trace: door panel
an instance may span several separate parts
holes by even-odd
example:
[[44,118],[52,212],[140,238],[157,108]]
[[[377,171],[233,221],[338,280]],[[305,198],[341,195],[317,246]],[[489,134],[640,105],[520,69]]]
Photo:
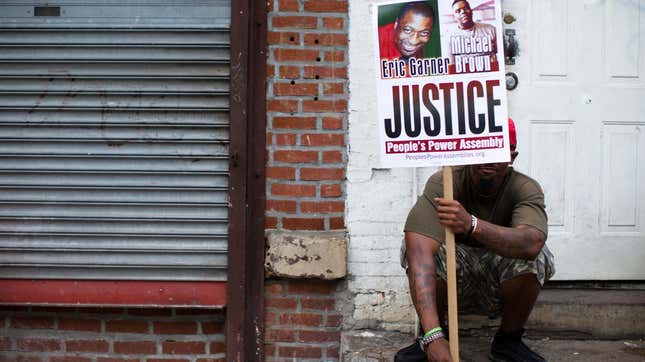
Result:
[[516,30],[520,50],[515,65],[507,65],[507,71],[516,73],[519,78],[519,86],[509,93],[509,113],[517,122],[520,155],[515,166],[537,179],[545,190],[550,230],[548,244],[556,256],[556,280],[645,280],[645,236],[643,232],[645,196],[643,169],[645,165],[645,85],[643,74],[645,67],[645,1],[607,0],[530,1],[511,0],[504,3],[505,11],[518,19],[505,27]]

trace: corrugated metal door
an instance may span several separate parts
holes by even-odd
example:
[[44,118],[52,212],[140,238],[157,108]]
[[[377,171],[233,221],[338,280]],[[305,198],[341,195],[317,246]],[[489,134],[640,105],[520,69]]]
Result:
[[151,1],[102,1],[95,5],[69,0],[45,7],[35,6],[33,0],[0,3],[0,276],[7,278],[70,278],[140,280],[226,280],[229,119],[228,121],[230,4],[222,1],[189,1],[166,3]]

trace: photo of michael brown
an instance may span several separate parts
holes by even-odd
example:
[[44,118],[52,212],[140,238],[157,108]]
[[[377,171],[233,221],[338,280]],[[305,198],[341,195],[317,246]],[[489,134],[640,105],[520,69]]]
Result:
[[499,67],[497,59],[497,28],[489,23],[495,21],[495,5],[493,0],[453,0],[442,3],[441,13],[442,41],[442,52],[451,60],[449,70],[451,74],[458,73],[468,73],[498,71]]

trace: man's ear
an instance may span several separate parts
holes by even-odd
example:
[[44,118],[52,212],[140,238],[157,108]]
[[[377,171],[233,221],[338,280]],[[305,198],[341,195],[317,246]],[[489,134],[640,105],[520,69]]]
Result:
[[519,154],[519,152],[517,151],[511,151],[511,159],[510,164],[512,165],[514,161]]

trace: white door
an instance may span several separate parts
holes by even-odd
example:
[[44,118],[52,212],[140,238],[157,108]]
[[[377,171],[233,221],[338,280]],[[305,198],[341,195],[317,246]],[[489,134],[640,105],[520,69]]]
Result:
[[516,167],[536,178],[545,189],[550,232],[547,243],[556,256],[556,280],[645,280],[645,0],[507,0],[503,3],[504,13],[513,15],[516,20],[505,27],[516,31],[520,51],[515,65],[507,65],[506,70],[518,74],[519,86],[509,93],[509,113],[517,122],[519,152]]

